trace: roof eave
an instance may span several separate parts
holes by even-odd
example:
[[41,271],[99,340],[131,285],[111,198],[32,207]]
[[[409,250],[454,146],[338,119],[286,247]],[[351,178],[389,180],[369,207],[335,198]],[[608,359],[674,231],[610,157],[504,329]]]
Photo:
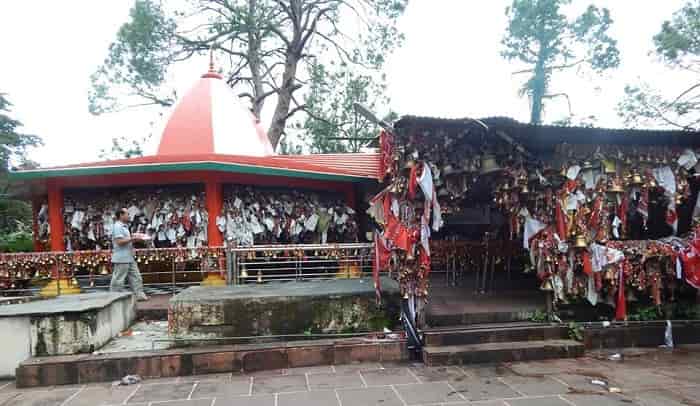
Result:
[[137,173],[168,172],[191,171],[195,170],[204,171],[212,171],[230,173],[238,173],[285,177],[348,182],[360,182],[374,179],[372,178],[340,173],[304,170],[289,168],[281,168],[246,164],[209,161],[199,162],[159,163],[107,166],[92,166],[14,171],[10,172],[9,177],[10,181],[22,181],[72,176],[92,176]]

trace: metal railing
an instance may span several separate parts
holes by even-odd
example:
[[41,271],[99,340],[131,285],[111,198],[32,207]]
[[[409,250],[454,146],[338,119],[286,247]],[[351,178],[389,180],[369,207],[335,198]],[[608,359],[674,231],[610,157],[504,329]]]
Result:
[[[63,280],[63,283],[57,283],[58,294],[67,289],[77,287],[84,291],[108,290],[111,278],[111,251],[67,251],[0,254],[0,296],[30,296],[37,295],[41,289],[53,280]],[[151,293],[175,293],[187,287],[200,284],[207,272],[219,272],[224,276],[226,272],[225,252],[223,247],[179,248],[135,249],[135,257],[147,291]]]
[[[227,248],[223,247],[136,249],[135,256],[148,294],[176,293],[187,287],[200,284],[209,273],[218,273],[230,284],[261,283],[296,280],[350,278],[372,275],[373,244],[327,244],[323,245],[267,245],[244,248]],[[71,251],[0,254],[0,296],[33,296],[53,280],[64,280],[56,286],[59,295],[68,289],[77,287],[86,292],[109,289],[111,277],[110,251]]]
[[230,280],[234,284],[257,283],[263,283],[271,281],[285,281],[315,279],[329,279],[361,277],[371,275],[372,270],[373,250],[373,244],[353,243],[355,244],[334,244],[316,245],[312,244],[296,245],[272,245],[256,246],[245,248],[233,248],[229,250],[231,258]]

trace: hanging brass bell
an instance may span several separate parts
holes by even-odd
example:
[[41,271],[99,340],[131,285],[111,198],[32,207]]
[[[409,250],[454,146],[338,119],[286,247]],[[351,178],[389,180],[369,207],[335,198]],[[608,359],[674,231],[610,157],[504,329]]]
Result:
[[616,162],[612,160],[608,159],[603,159],[602,162],[603,169],[603,173],[608,174],[615,174],[617,171]]
[[248,274],[247,270],[245,266],[243,266],[240,274],[241,278],[248,278],[249,275]]
[[490,155],[483,155],[481,158],[481,170],[480,172],[482,175],[500,171],[502,170],[498,165],[496,161],[494,156]]
[[406,161],[403,167],[404,170],[409,170],[413,169],[416,165],[416,161],[412,159],[408,159],[410,160]]
[[546,278],[548,279],[544,280],[540,287],[541,290],[546,291],[553,291],[554,289],[551,280],[551,278]]
[[262,283],[263,281],[262,276],[262,272],[260,269],[257,274],[257,283]]
[[529,194],[530,192],[527,184],[524,184],[521,188],[520,193],[523,194]]
[[575,236],[574,245],[575,248],[587,248],[586,236],[580,233]]
[[409,299],[409,295],[407,291],[406,291],[403,296],[403,299],[407,299],[405,300]]
[[643,184],[643,180],[641,175],[637,172],[633,172],[630,178],[630,185],[635,186],[639,186]]
[[609,193],[617,194],[624,193],[624,189],[620,182],[616,179],[612,179],[611,182],[610,186],[607,191]]

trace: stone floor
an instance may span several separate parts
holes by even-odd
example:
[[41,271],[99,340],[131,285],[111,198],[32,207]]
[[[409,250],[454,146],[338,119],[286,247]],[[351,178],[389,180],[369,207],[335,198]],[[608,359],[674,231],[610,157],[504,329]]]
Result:
[[[16,389],[13,382],[0,383],[0,406],[91,406],[114,405],[167,406],[241,406],[247,405],[274,406],[405,406],[409,405],[558,406],[582,406],[633,405],[656,406],[698,405],[700,397],[700,347],[673,350],[636,350],[626,351],[623,361],[607,361],[608,353],[594,354],[584,358],[497,365],[429,368],[419,364],[367,364],[318,367],[267,372],[249,375],[214,375],[148,380],[136,385],[113,387],[110,383],[65,387],[40,388],[28,390]],[[592,380],[604,381],[608,386],[593,385]]]

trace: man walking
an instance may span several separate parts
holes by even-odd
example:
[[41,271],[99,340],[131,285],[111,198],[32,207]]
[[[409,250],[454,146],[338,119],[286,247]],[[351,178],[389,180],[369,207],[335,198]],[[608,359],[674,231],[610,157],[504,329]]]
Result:
[[142,278],[134,257],[133,242],[139,240],[137,236],[132,237],[128,227],[129,219],[129,214],[126,208],[121,208],[116,213],[117,221],[114,223],[112,235],[112,259],[113,269],[110,287],[110,291],[125,291],[125,280],[128,279],[130,287],[138,301],[145,301],[149,298],[143,293],[143,287]]

